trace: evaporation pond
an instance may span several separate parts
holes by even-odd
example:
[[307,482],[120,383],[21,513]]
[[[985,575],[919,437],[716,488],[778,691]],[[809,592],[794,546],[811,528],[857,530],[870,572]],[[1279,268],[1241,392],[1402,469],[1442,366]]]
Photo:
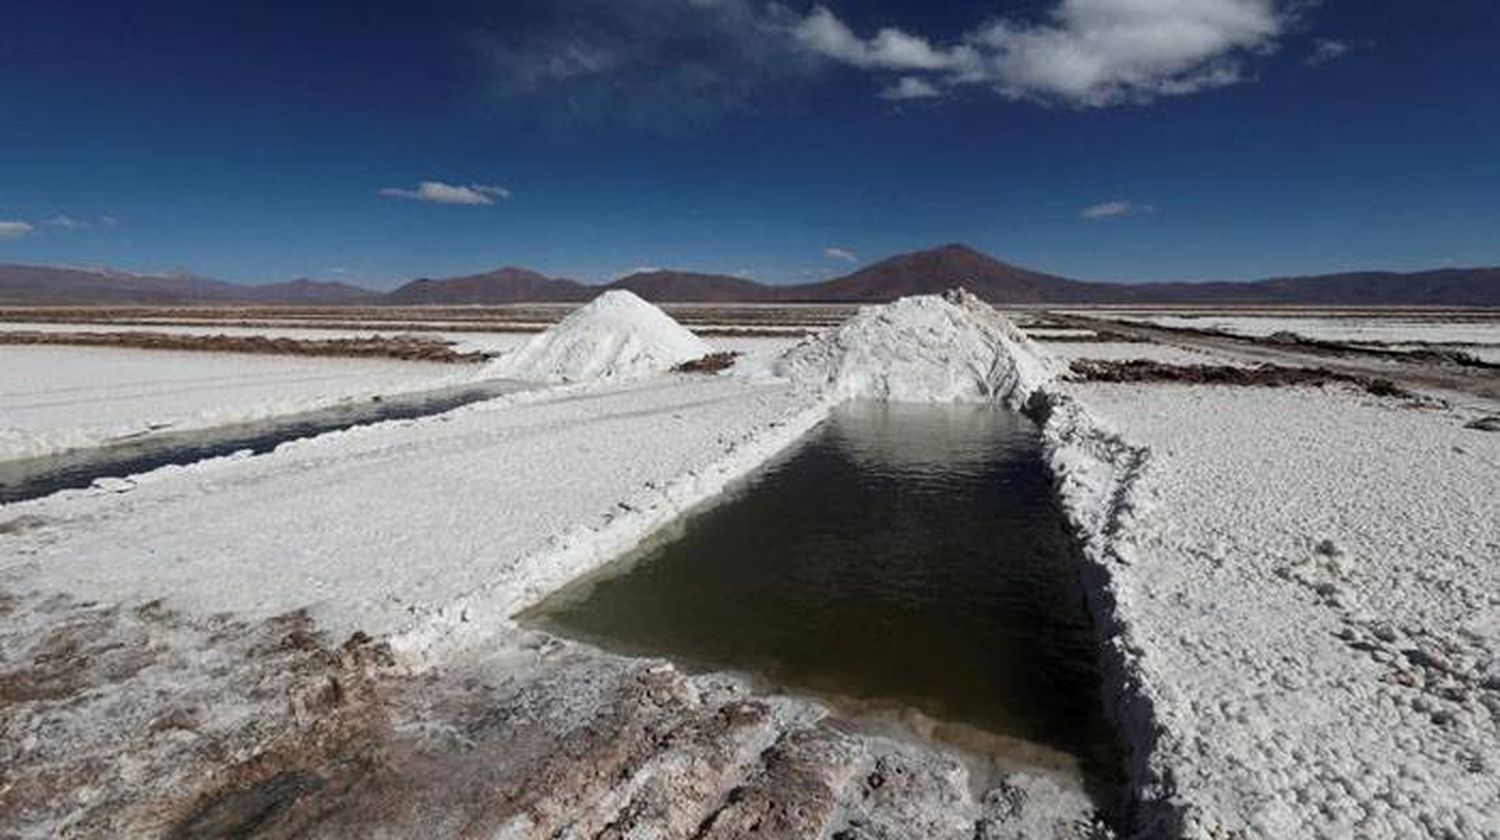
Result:
[[719,501],[691,515],[617,564],[567,586],[521,617],[529,624],[620,653],[666,657],[686,667],[747,671],[771,688],[817,695],[856,719],[862,716],[927,721],[927,734],[984,744],[1033,745],[1038,752],[1069,757],[1093,778],[1110,775],[1111,734],[1102,719],[1092,631],[1079,579],[1077,550],[1056,499],[1035,425],[1018,414],[991,407],[850,403],[796,447]]

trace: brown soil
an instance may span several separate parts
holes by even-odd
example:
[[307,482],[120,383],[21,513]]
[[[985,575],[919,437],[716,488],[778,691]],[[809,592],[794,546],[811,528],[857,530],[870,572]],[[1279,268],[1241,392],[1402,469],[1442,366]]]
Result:
[[672,368],[674,372],[689,373],[715,374],[731,367],[740,354],[736,352],[715,352],[694,360],[687,361]]
[[265,828],[320,786],[340,778],[327,769],[365,761],[388,736],[388,691],[398,684],[388,647],[359,634],[336,646],[300,611],[249,624],[224,616],[186,617],[155,601],[133,607],[99,605],[67,598],[0,593],[11,614],[0,632],[0,643],[8,653],[0,674],[0,837],[39,835],[38,826],[66,823],[72,836],[244,836]]
[[1269,387],[1322,386],[1333,384],[1351,384],[1377,396],[1406,398],[1413,395],[1388,380],[1344,374],[1322,368],[1303,368],[1266,364],[1250,367],[1211,365],[1172,365],[1154,361],[1137,359],[1121,361],[1078,360],[1071,363],[1071,377],[1072,381],[1129,383],[1167,382],[1171,383]]
[[378,358],[445,363],[477,363],[489,360],[493,355],[481,352],[458,352],[444,342],[408,337],[385,337],[307,340],[261,336],[189,335],[138,332],[88,333],[0,332],[0,344],[27,345],[105,346],[160,350],[225,352],[328,357]]
[[[499,675],[483,663],[413,671],[395,663],[387,646],[359,632],[338,645],[302,610],[260,621],[179,613],[158,600],[135,606],[104,606],[60,596],[0,591],[0,647],[9,655],[0,665],[0,836],[72,836],[235,837],[496,836],[657,837],[952,836],[954,823],[947,812],[961,794],[953,760],[884,741],[870,742],[818,717],[778,719],[775,700],[751,697],[737,684],[713,680],[694,683],[673,667],[647,660],[621,660],[537,637],[522,645],[539,657],[535,665]],[[971,825],[972,836],[1014,836],[1009,815],[986,807]],[[1042,836],[1094,836],[1079,829]]]

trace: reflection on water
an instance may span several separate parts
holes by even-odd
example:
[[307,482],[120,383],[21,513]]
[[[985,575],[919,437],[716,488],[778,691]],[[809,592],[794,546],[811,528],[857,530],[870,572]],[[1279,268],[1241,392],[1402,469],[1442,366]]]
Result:
[[831,697],[844,712],[861,718],[897,720],[933,736],[1040,764],[1058,752],[1072,757],[1096,778],[1110,775],[1112,743],[1099,706],[1092,635],[1077,575],[1076,551],[1055,500],[1034,425],[1018,415],[991,407],[935,407],[854,403],[840,410],[798,450],[770,466],[731,498],[685,519],[681,526],[600,575],[574,583],[522,617],[547,629],[626,653],[668,656],[688,666],[746,670],[775,686]]

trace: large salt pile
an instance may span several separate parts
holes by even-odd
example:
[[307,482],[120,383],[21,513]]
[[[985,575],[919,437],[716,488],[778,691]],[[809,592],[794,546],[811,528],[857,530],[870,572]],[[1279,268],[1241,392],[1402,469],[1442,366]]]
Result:
[[711,354],[711,347],[654,305],[625,290],[607,291],[518,349],[493,362],[488,371],[497,376],[532,381],[562,382],[635,378],[670,369],[678,364]]
[[954,290],[945,294],[907,297],[886,305],[864,307],[846,323],[806,340],[787,351],[776,363],[776,373],[804,385],[819,388],[834,398],[871,398],[905,402],[1002,401],[1018,408],[1034,391],[1061,371],[1061,364],[987,304],[964,290]]

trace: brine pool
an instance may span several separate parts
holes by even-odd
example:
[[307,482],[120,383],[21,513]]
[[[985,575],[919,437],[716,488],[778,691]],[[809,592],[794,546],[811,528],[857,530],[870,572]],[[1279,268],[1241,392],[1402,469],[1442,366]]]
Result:
[[693,513],[616,564],[564,588],[519,617],[529,625],[623,654],[667,657],[688,670],[731,670],[749,673],[766,689],[815,695],[857,725],[903,729],[991,757],[1006,766],[1075,772],[1089,787],[1113,787],[1119,762],[1113,734],[1102,715],[1094,638],[1079,576],[1077,549],[1055,495],[1036,426],[1019,414],[986,406],[925,406],[855,402],[840,408],[804,442],[712,506]]

